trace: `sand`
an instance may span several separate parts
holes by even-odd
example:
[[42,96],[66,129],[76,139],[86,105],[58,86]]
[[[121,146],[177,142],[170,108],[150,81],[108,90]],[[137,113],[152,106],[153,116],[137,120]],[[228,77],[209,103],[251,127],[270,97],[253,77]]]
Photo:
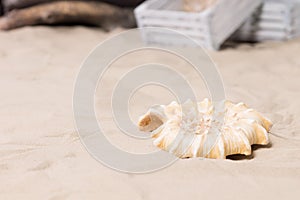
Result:
[[[72,106],[72,96],[74,83],[82,61],[98,43],[121,30],[117,30],[109,34],[97,29],[78,27],[33,27],[0,33],[0,100],[1,123],[0,130],[0,199],[128,199],[273,199],[299,199],[300,173],[300,97],[299,89],[300,65],[299,53],[300,49],[300,40],[285,42],[271,42],[254,45],[245,44],[227,48],[219,52],[208,52],[218,65],[223,78],[228,99],[245,102],[250,106],[260,111],[274,121],[271,138],[272,145],[264,148],[256,148],[251,157],[234,157],[228,160],[205,160],[197,159],[181,160],[169,167],[154,173],[139,175],[119,173],[104,166],[92,158],[83,147],[75,130]],[[138,110],[136,114],[143,112],[146,106],[156,100],[155,93],[147,91],[138,93],[130,110]],[[144,151],[143,146],[150,147],[152,142],[131,148],[130,141],[124,136],[117,137],[112,126],[108,136],[123,147],[133,151]],[[150,59],[152,56],[125,58],[124,63],[138,63],[144,59]],[[107,108],[108,97],[98,97],[97,108]],[[117,80],[118,68],[115,73],[107,83],[111,83]],[[168,101],[171,97],[164,93],[164,98],[156,97],[162,101]],[[99,92],[109,93],[109,88]],[[104,111],[104,117],[110,115]]]

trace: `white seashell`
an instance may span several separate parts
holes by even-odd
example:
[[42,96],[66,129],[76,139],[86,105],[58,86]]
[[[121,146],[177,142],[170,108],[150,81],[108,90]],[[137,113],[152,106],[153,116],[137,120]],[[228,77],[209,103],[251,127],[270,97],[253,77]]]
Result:
[[272,122],[253,109],[248,108],[245,104],[241,103],[235,104],[229,101],[223,102],[224,109],[219,113],[210,100],[205,99],[201,102],[195,103],[188,101],[181,105],[175,102],[173,102],[166,106],[162,105],[152,107],[145,115],[140,118],[139,123],[140,130],[151,132],[154,139],[154,145],[181,158],[199,157],[214,158],[225,158],[229,155],[238,154],[251,155],[251,145],[256,144],[263,145],[267,145],[269,141],[268,133],[272,126]]
[[200,12],[211,7],[215,4],[217,0],[184,0],[183,3],[183,5],[184,11],[191,12]]

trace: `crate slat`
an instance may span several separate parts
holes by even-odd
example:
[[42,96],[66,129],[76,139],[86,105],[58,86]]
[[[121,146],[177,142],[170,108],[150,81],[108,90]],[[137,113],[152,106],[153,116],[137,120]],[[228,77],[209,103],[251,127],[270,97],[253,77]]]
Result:
[[300,0],[265,0],[262,7],[257,10],[243,25],[236,33],[232,38],[239,40],[255,41],[274,40],[282,40],[291,39],[299,36],[300,28]]
[[[192,38],[206,48],[215,50],[219,49],[221,45],[233,32],[237,30],[242,23],[252,14],[261,3],[261,0],[218,0],[215,5],[201,12],[187,12],[183,11],[183,0],[147,0],[135,9],[135,14],[139,28],[148,27],[158,27],[171,29],[175,30]],[[159,39],[163,43],[173,43],[175,44],[183,41],[172,40],[172,37],[163,35],[159,38],[159,33],[147,33],[144,38],[150,41],[159,43]]]

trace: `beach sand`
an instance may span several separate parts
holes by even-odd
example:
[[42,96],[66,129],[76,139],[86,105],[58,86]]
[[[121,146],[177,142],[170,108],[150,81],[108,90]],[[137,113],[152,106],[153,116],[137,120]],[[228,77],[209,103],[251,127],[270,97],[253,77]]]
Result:
[[[0,113],[0,199],[111,199],[231,199],[299,199],[300,191],[300,118],[300,95],[299,91],[300,63],[300,39],[287,42],[269,42],[255,45],[243,44],[216,52],[208,52],[218,66],[223,78],[227,98],[236,102],[243,102],[263,113],[275,123],[270,135],[271,145],[264,147],[256,147],[251,157],[236,156],[226,160],[187,159],[178,161],[171,166],[157,172],[139,175],[125,174],[109,169],[92,158],[82,145],[76,131],[72,108],[72,97],[74,84],[82,62],[91,50],[100,42],[122,30],[117,30],[109,34],[95,28],[79,27],[42,27],[24,28],[8,32],[0,32]],[[107,120],[108,136],[117,144],[130,151],[141,152],[152,148],[151,141],[136,142],[131,146],[131,139],[116,133],[116,128],[110,127],[109,101],[108,97],[113,83],[118,80],[124,65],[138,64],[153,58],[145,52],[143,56],[125,57],[122,62],[116,63],[112,74],[106,78],[106,89],[97,89],[96,107],[99,111],[98,116]],[[166,103],[173,98],[168,94],[157,95],[150,90],[138,92],[134,98],[130,110],[136,111],[133,118],[146,111],[146,107],[151,103]],[[195,83],[199,81],[187,67],[184,70]],[[205,91],[199,95],[206,95]]]

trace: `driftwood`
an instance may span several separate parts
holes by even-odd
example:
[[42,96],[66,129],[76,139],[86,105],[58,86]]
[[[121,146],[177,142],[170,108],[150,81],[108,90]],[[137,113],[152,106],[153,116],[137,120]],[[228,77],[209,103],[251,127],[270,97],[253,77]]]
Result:
[[[4,9],[6,12],[11,10],[16,9],[24,8],[36,5],[38,4],[52,2],[57,1],[59,0],[2,0],[3,5]],[[118,6],[123,7],[134,7],[138,5],[140,3],[144,1],[145,0],[95,0],[99,2],[104,2]],[[92,1],[90,0],[82,0],[85,1]]]
[[0,17],[3,13],[3,9],[1,0],[0,1]]
[[8,30],[24,26],[31,25],[46,24],[50,25],[55,24],[85,24],[89,25],[100,26],[107,31],[112,29],[115,26],[119,25],[123,27],[130,28],[135,26],[135,21],[132,9],[127,9],[114,6],[102,2],[80,1],[59,1],[57,2],[47,3],[34,6],[18,10],[14,10],[8,13],[4,16],[0,18],[0,30]]

